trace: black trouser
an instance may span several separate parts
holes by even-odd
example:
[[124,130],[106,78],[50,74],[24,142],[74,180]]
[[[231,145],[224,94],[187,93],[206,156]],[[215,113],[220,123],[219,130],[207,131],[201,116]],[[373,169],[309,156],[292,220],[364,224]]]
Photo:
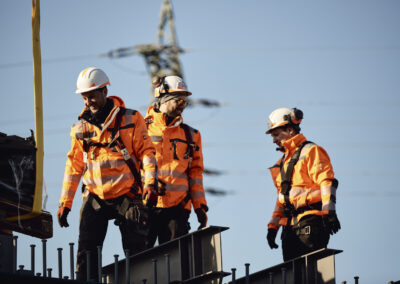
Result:
[[326,248],[329,241],[329,233],[325,230],[323,225],[321,216],[313,215],[307,215],[301,219],[297,228],[293,228],[293,226],[284,226],[281,236],[282,242],[283,258],[285,262],[289,260],[322,248]]
[[158,243],[161,244],[179,237],[188,233],[190,229],[190,225],[188,221],[190,213],[190,211],[184,209],[182,205],[172,207],[168,208],[156,208],[152,209],[150,216],[150,230],[146,246],[152,249],[158,237]]
[[[82,207],[80,213],[79,238],[78,242],[77,263],[77,279],[86,281],[87,277],[87,252],[90,251],[90,279],[98,281],[98,259],[97,246],[102,246],[106,235],[109,220],[117,218],[117,211],[119,206],[126,197],[122,197],[110,200],[103,200],[96,198],[90,193],[83,201]],[[146,236],[143,231],[139,229],[136,222],[123,220],[119,225],[120,233],[121,231],[123,249],[130,249],[130,256],[145,249],[145,244]]]

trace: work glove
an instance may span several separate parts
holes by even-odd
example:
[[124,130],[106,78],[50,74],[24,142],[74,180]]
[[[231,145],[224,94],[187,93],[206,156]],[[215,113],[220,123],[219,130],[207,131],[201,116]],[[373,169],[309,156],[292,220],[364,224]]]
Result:
[[138,202],[134,200],[125,214],[125,219],[131,221],[132,221],[137,224],[140,228],[144,228],[147,227],[149,218],[149,209],[144,206],[140,201]]
[[278,247],[278,246],[275,241],[277,233],[277,230],[273,229],[274,228],[270,228],[268,229],[267,238],[266,236],[269,245],[271,249],[277,249]]
[[207,224],[208,217],[207,216],[206,212],[208,211],[208,207],[206,205],[202,204],[200,208],[195,209],[195,212],[197,216],[198,222],[200,223],[200,227],[199,225],[198,230],[205,227]]
[[331,213],[322,216],[322,218],[323,224],[325,228],[329,233],[331,235],[332,235],[338,232],[341,228],[341,226],[336,214],[336,212],[329,212]]
[[147,207],[151,208],[156,206],[158,201],[158,193],[152,187],[148,187],[145,189],[145,193],[143,197],[144,201],[144,203]]
[[57,219],[60,226],[61,227],[69,227],[69,225],[67,221],[67,217],[70,210],[69,208],[64,206],[60,206],[57,213]]
[[162,196],[165,195],[166,187],[166,183],[159,179],[158,182],[158,195]]

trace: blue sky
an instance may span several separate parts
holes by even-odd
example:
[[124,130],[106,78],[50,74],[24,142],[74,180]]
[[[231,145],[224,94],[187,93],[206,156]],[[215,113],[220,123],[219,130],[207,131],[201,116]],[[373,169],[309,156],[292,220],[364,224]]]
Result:
[[[202,132],[205,167],[225,171],[224,175],[217,177],[205,176],[204,186],[230,191],[229,195],[222,197],[208,196],[210,225],[231,227],[222,236],[224,271],[236,266],[238,276],[244,276],[244,263],[251,263],[250,271],[257,271],[281,262],[281,250],[269,250],[265,237],[277,194],[267,170],[281,156],[265,133],[268,114],[277,107],[298,107],[304,111],[302,131],[308,139],[323,146],[329,153],[339,184],[337,195],[337,210],[343,229],[331,238],[329,247],[345,251],[336,257],[336,282],[350,281],[358,274],[361,283],[386,283],[390,280],[399,280],[399,202],[400,196],[398,188],[400,148],[399,126],[400,56],[399,16],[400,2],[393,0],[281,1],[173,0],[179,45],[189,51],[181,56],[186,81],[195,98],[204,98],[224,102],[221,108],[194,107],[185,111],[184,120]],[[41,32],[45,152],[44,176],[48,194],[46,209],[54,215],[54,237],[48,241],[48,262],[56,271],[57,247],[63,247],[66,255],[69,241],[77,242],[79,213],[81,198],[78,192],[69,218],[70,228],[60,229],[55,218],[65,165],[65,157],[70,145],[69,130],[83,107],[80,96],[74,93],[77,75],[86,66],[101,66],[111,79],[109,94],[121,96],[128,107],[144,112],[149,100],[150,81],[142,58],[137,55],[119,59],[110,59],[97,56],[112,49],[155,42],[161,1],[107,1],[103,0],[65,1],[41,0]],[[0,80],[2,88],[0,110],[0,132],[26,137],[34,126],[31,26],[31,0],[16,1],[5,0],[0,2]],[[118,229],[111,222],[103,251],[105,265],[113,261],[113,254],[122,254]],[[30,268],[30,257],[23,253],[33,243],[40,247],[40,241],[19,234],[19,263]],[[192,227],[197,229],[197,220],[192,217]],[[38,251],[37,264],[41,264],[41,255]]]

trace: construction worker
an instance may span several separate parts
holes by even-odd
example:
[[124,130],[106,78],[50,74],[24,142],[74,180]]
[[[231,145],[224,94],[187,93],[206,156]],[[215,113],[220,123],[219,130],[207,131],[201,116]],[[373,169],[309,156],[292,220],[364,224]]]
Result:
[[[156,200],[154,187],[156,170],[155,149],[148,136],[146,126],[142,115],[137,111],[126,108],[121,98],[114,96],[107,97],[107,85],[111,84],[104,71],[95,67],[89,67],[80,72],[77,81],[77,88],[76,92],[81,94],[84,104],[84,108],[79,117],[79,121],[73,126],[70,133],[72,142],[67,158],[59,209],[56,217],[61,227],[68,227],[67,217],[72,207],[74,196],[82,176],[83,178],[83,202],[80,214],[79,234],[77,258],[77,279],[82,280],[87,280],[87,254],[90,253],[90,279],[97,281],[98,246],[102,246],[106,233],[109,220],[115,219],[115,224],[119,226],[124,250],[128,249],[131,255],[145,249],[146,234],[148,230],[148,211],[142,201],[142,195],[146,196],[148,205],[151,206],[151,200]],[[141,180],[140,168],[145,172],[144,187]]]
[[272,218],[268,225],[267,241],[271,249],[278,248],[275,239],[280,226],[284,226],[281,237],[284,262],[315,250],[327,247],[330,236],[336,233],[341,227],[335,211],[336,195],[336,190],[338,186],[328,154],[322,147],[308,141],[300,131],[300,124],[303,118],[303,113],[300,109],[279,108],[271,113],[268,120],[268,129],[266,133],[272,135],[273,141],[284,154],[282,158],[270,169],[273,181],[277,189],[278,196]]
[[190,229],[188,220],[192,204],[201,228],[206,226],[208,209],[203,186],[203,159],[200,132],[183,123],[182,113],[188,103],[187,98],[191,93],[182,79],[177,76],[157,77],[153,82],[155,89],[155,102],[148,109],[145,119],[150,137],[156,149],[156,156],[158,168],[159,192],[157,205],[152,210],[148,247],[153,247],[157,239],[160,244],[188,233]]

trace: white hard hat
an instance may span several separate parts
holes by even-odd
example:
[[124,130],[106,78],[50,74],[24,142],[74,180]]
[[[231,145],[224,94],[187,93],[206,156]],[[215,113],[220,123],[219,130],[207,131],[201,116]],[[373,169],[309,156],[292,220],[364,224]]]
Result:
[[77,82],[77,86],[76,93],[82,93],[94,90],[100,88],[101,88],[107,85],[110,85],[109,79],[105,72],[99,68],[95,67],[88,67],[81,71],[78,77]]
[[302,119],[303,119],[303,112],[300,110],[296,108],[291,109],[287,108],[278,108],[271,113],[268,118],[268,129],[265,134],[270,134],[270,132],[274,129],[281,127],[287,124],[300,124]]
[[155,97],[157,98],[165,94],[179,94],[179,95],[183,94],[189,96],[191,95],[191,92],[189,92],[185,83],[181,77],[177,76],[167,76],[159,78],[159,77],[153,79],[153,84],[155,88],[154,93]]

